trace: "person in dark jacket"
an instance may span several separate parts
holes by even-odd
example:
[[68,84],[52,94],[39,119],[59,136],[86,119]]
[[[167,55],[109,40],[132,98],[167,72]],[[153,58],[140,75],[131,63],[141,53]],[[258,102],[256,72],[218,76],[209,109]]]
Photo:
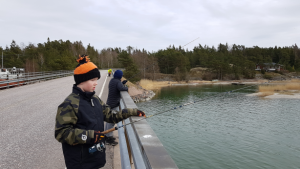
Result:
[[62,143],[62,148],[67,169],[97,169],[102,167],[106,164],[105,149],[103,152],[97,151],[91,155],[89,152],[89,148],[98,143],[104,141],[101,133],[104,129],[104,121],[111,123],[116,123],[131,116],[140,116],[146,114],[140,110],[128,108],[113,114],[111,108],[100,99],[95,93],[95,88],[97,84],[97,81],[100,77],[100,73],[96,65],[89,61],[88,55],[83,55],[77,60],[79,63],[74,71],[75,84],[72,93],[65,99],[63,103],[59,105],[56,117],[55,132],[55,139]]
[[[116,70],[114,74],[114,78],[110,80],[109,85],[109,92],[106,104],[110,106],[113,111],[114,109],[113,113],[119,111],[120,99],[121,98],[120,91],[128,91],[128,88],[123,85],[128,81],[126,80],[125,79],[122,83],[121,81],[122,75],[123,77],[123,72],[120,70]],[[113,137],[113,132],[106,134],[106,143],[111,145],[114,146],[117,144],[118,144]],[[105,131],[106,130],[113,128],[115,124],[113,123],[106,123],[105,127]]]

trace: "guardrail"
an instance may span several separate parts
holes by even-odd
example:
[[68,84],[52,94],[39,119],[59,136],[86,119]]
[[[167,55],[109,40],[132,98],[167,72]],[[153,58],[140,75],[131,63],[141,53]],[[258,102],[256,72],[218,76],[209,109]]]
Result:
[[[130,163],[133,159],[134,168],[137,169],[167,169],[165,168],[172,169],[178,169],[177,165],[169,155],[160,141],[146,120],[142,120],[133,124],[125,126],[125,137],[123,131],[119,130],[119,139],[120,145],[121,161],[122,169],[131,169]],[[136,104],[133,101],[129,95],[128,92],[122,91],[121,96],[122,99],[120,104],[121,108],[137,108]],[[123,122],[126,124],[137,120],[143,117],[130,117]],[[119,122],[117,126],[122,125],[122,122]],[[124,149],[128,149],[128,151],[124,151]],[[125,141],[127,137],[128,142]]]
[[42,81],[44,81],[68,76],[73,75],[73,71],[69,71],[61,70],[60,71],[56,71],[40,72],[36,72],[24,73],[15,75],[15,78],[12,79],[11,80],[9,75],[8,74],[6,79],[0,79],[4,81],[0,81],[0,88],[8,88],[10,87],[23,85],[37,82]]

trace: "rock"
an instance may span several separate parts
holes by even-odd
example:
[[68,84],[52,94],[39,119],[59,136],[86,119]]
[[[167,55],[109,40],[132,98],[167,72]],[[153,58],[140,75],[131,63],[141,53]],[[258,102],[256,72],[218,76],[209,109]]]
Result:
[[145,91],[141,94],[138,94],[134,96],[131,96],[131,97],[135,103],[137,103],[141,101],[147,101],[152,99],[155,95],[155,94],[153,91],[149,90],[143,90]]

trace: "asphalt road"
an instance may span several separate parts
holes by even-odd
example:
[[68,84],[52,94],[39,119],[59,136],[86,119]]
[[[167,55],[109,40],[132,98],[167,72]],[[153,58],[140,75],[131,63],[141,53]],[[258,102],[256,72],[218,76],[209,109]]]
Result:
[[[24,168],[37,169],[45,168],[50,169],[65,168],[64,160],[61,145],[54,137],[55,118],[58,106],[72,91],[74,80],[73,76],[61,78],[47,81],[8,89],[0,90],[0,115],[1,119],[0,130],[1,135],[0,142],[0,169],[7,169]],[[107,74],[107,70],[101,70],[101,78],[98,82],[96,93],[100,93]],[[107,89],[103,89],[103,97],[107,96]],[[106,98],[101,98],[105,101],[106,101]],[[108,83],[109,79],[105,81]]]
[[[115,146],[115,147],[108,145],[106,145],[106,163],[104,167],[101,169],[113,169],[114,167],[114,149],[119,146]],[[100,90],[98,96],[99,94],[100,99],[106,103],[108,95],[108,86],[110,81],[112,77],[107,76],[107,72],[106,74],[105,80],[103,76],[103,82],[100,84],[104,84],[104,86],[102,85],[100,86],[102,87],[98,89]],[[105,81],[105,85],[104,83]],[[105,126],[105,123],[104,124]]]

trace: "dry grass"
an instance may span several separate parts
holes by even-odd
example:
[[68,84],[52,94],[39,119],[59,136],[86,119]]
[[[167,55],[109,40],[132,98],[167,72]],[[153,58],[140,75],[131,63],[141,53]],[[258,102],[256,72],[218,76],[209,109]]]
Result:
[[[129,81],[125,84],[129,87],[136,87],[137,89],[137,85],[132,83]],[[123,77],[122,76],[121,81],[126,80],[127,80],[127,79]]]
[[272,95],[275,93],[270,91],[269,91],[267,92],[263,92],[258,95],[258,96],[263,97],[267,96]]
[[295,92],[293,91],[280,91],[279,94],[286,95],[294,95]]
[[[125,84],[133,91],[137,91],[140,90],[139,86],[143,88],[143,89],[150,90],[154,91],[156,93],[161,91],[159,91],[162,87],[171,86],[173,84],[177,84],[178,82],[161,81],[155,81],[146,79],[142,79],[138,82],[138,86],[137,84],[134,84],[129,81]],[[122,77],[121,81],[126,80],[126,78]],[[130,92],[133,93],[137,93],[135,92]]]
[[163,87],[170,86],[170,85],[175,83],[177,82],[161,81],[155,81],[146,79],[142,79],[139,84],[141,87],[147,90],[155,90],[159,89]]
[[266,86],[259,86],[259,92],[272,92],[286,90],[286,89],[285,85],[268,85]]
[[291,94],[295,93],[300,90],[300,80],[296,79],[294,79],[284,84],[271,85],[263,86],[259,86],[259,92],[263,93],[260,96],[264,97],[265,96],[271,95],[275,93],[278,93],[288,95],[293,95]]
[[286,84],[286,89],[289,90],[300,90],[300,83],[290,83]]
[[291,82],[294,83],[300,83],[300,79],[291,79]]

